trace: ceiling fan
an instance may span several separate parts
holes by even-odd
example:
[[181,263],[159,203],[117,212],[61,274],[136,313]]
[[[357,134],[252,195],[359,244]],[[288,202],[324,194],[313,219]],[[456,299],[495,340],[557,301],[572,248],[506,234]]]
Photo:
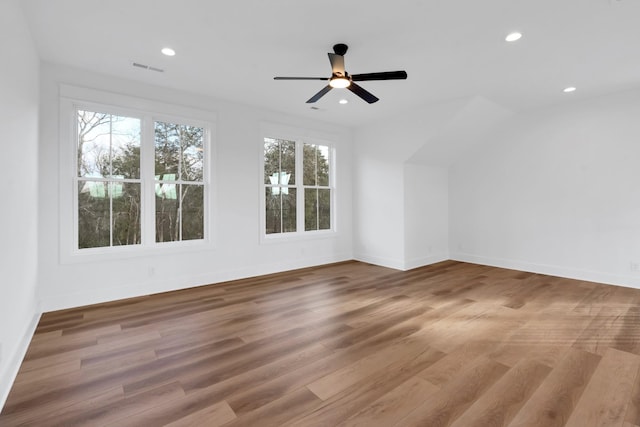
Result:
[[406,71],[402,71],[380,72],[350,75],[345,71],[344,62],[344,56],[348,49],[348,45],[340,43],[333,46],[334,53],[328,53],[332,69],[332,77],[274,77],[274,80],[319,80],[328,81],[328,85],[322,89],[308,100],[307,103],[314,103],[334,88],[346,88],[370,104],[377,102],[380,99],[375,96],[354,82],[377,80],[389,80],[406,79],[407,75]]

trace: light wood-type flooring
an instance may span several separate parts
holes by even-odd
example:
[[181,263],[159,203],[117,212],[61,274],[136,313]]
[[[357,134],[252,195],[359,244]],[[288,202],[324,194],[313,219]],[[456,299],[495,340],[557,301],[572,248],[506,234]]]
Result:
[[608,426],[631,427],[640,426],[640,290],[450,261],[402,272],[353,261],[43,314],[0,418],[0,425],[71,426],[360,426]]

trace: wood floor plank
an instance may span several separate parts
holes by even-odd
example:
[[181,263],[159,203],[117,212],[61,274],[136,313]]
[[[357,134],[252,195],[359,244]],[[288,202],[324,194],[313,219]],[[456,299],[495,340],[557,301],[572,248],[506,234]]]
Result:
[[547,366],[527,359],[522,359],[501,378],[485,393],[476,400],[466,412],[451,425],[457,427],[505,426],[509,423],[546,377],[552,369]]
[[640,304],[631,306],[629,308],[622,317],[622,324],[613,340],[612,347],[622,351],[624,351],[640,355]]
[[131,397],[125,397],[107,404],[103,404],[96,408],[91,410],[84,410],[78,414],[63,413],[60,418],[55,420],[47,419],[53,425],[106,425],[115,423],[119,423],[121,419],[134,416],[137,413],[153,407],[160,406],[178,397],[184,396],[184,392],[179,383],[175,382],[139,394]]
[[625,323],[625,315],[628,311],[628,308],[623,306],[603,306],[582,333],[576,340],[573,346],[594,353],[602,355],[606,352],[608,348],[618,343],[616,338],[622,334]]
[[[185,417],[165,425],[167,427],[182,427],[197,426],[218,427],[226,424],[236,419],[237,417],[226,401],[222,401],[204,408],[196,412],[191,413]],[[117,425],[122,427],[122,422]]]
[[582,350],[570,348],[559,366],[555,367],[532,396],[514,418],[508,426],[515,427],[543,427],[564,426],[569,418],[588,383],[600,360],[600,356]]
[[[603,357],[566,425],[568,427],[581,427],[585,425],[595,425],[605,427],[618,426],[623,423],[638,370],[640,366],[640,356],[610,348],[604,353]],[[613,377],[617,381],[610,381]]]
[[636,378],[631,394],[625,417],[625,421],[631,424],[636,424],[640,425],[640,368],[636,374]]
[[361,359],[341,369],[335,370],[330,374],[308,384],[306,387],[324,401],[347,388],[370,376],[377,371],[384,370],[387,366],[404,358],[411,358],[425,350],[429,346],[425,343],[419,341],[407,344],[403,343],[401,346],[392,346]]
[[350,427],[383,427],[393,425],[398,421],[406,414],[412,411],[432,395],[439,391],[438,387],[419,377],[411,377],[411,378],[364,408],[354,415],[345,421],[339,424],[339,426]]
[[592,321],[591,317],[569,311],[559,312],[543,311],[532,315],[525,324],[508,335],[493,349],[490,356],[495,359],[512,367],[524,358],[536,361],[551,367],[556,366],[583,331]]
[[[226,399],[231,399],[243,393],[256,392],[260,395],[259,386],[273,379],[282,377],[288,374],[290,370],[294,370],[300,366],[310,366],[317,360],[333,352],[318,344],[301,351],[288,355],[281,359],[235,376],[203,389],[198,389],[181,398],[175,399],[159,408],[154,408],[136,415],[135,419],[121,421],[123,427],[127,426],[136,427],[143,425],[155,426],[179,420],[191,414],[205,410],[208,406]],[[273,392],[269,392],[268,397],[261,400],[259,397],[253,402],[251,410],[261,407],[303,386],[288,388],[275,397]]]
[[440,386],[444,385],[457,375],[465,367],[474,362],[477,358],[481,357],[482,351],[488,347],[486,345],[470,344],[463,344],[453,351],[450,352],[444,357],[433,365],[420,372],[417,375],[433,384]]
[[305,388],[301,388],[268,404],[237,418],[224,426],[229,427],[239,427],[243,426],[252,427],[260,425],[269,426],[282,426],[289,420],[308,411],[312,411],[321,404],[321,400],[313,393]]
[[350,348],[339,351],[333,351],[328,355],[302,367],[292,366],[290,371],[279,376],[229,398],[232,408],[239,413],[248,412],[273,401],[296,389],[303,387],[312,382],[367,356],[391,345],[398,346],[408,345],[417,339],[413,334],[419,329],[399,325],[360,343]]
[[402,271],[350,261],[76,308],[43,314],[0,416],[0,425],[84,425],[141,426],[169,425],[352,426],[421,425],[490,426],[575,426],[608,425],[640,427],[640,290],[453,261]]
[[68,361],[53,364],[41,367],[37,369],[21,369],[16,379],[15,384],[17,386],[24,383],[30,383],[50,378],[55,376],[68,374],[79,371],[81,368],[81,360],[77,359],[73,359]]
[[369,405],[405,382],[427,367],[432,365],[442,357],[443,353],[434,349],[428,348],[421,353],[405,360],[400,360],[390,365],[385,369],[374,373],[370,376],[354,384],[340,393],[323,402],[318,408],[302,417],[293,420],[290,424],[311,427],[315,426],[336,425],[346,420]]
[[[44,404],[39,406],[37,410],[14,412],[9,414],[3,414],[0,425],[15,426],[36,426],[45,424],[54,425],[57,419],[58,425],[65,420],[73,418],[80,422],[83,414],[104,407],[122,399],[124,396],[123,388],[118,386],[101,392],[97,394],[88,396],[78,402],[66,404],[61,404],[57,402],[53,404]],[[46,417],[42,415],[46,413]]]
[[457,375],[448,383],[442,387],[441,391],[418,407],[396,424],[398,426],[424,426],[437,427],[450,425],[468,409],[487,389],[507,372],[509,368],[503,365],[482,357],[475,360],[472,364]]

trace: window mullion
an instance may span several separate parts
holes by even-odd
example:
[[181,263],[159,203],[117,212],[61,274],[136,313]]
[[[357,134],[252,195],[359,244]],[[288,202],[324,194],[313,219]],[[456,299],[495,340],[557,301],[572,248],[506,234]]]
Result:
[[[179,230],[178,228],[178,240],[182,242],[182,226],[183,208],[182,204],[183,200],[183,184],[180,182],[179,184],[175,184],[179,186],[178,199],[179,197],[178,204],[178,216],[177,218]],[[179,164],[179,171],[180,169],[180,162]]]
[[113,193],[112,189],[113,171],[112,159],[113,155],[113,115],[109,115],[110,120],[109,121],[109,167],[108,176],[110,180],[107,184],[107,193],[109,196],[109,214],[110,222],[109,226],[110,242],[110,247],[114,246],[113,245],[114,222],[113,205]]
[[155,241],[155,165],[154,158],[155,154],[154,145],[154,122],[151,116],[146,116],[142,118],[141,147],[141,189],[142,193],[141,198],[141,215],[143,219],[141,230],[142,232],[141,241],[143,245],[152,245]]
[[183,190],[182,180],[183,160],[184,162],[183,153],[183,132],[184,128],[182,125],[178,125],[178,169],[177,182],[176,184],[178,187],[177,195],[178,199],[178,212],[176,220],[179,222],[177,223],[178,229],[178,241],[182,241],[182,204],[183,198],[182,194]]
[[282,187],[278,187],[280,188],[279,196],[280,212],[280,218],[279,216],[280,222],[280,233],[284,233],[284,222],[283,203],[283,198]]
[[320,207],[319,192],[318,187],[319,189],[318,165],[318,156],[319,150],[318,146],[314,145],[314,159],[315,181],[315,197],[316,219],[316,225],[315,229],[318,230],[320,229]]
[[319,189],[316,185],[315,192],[315,198],[316,218],[316,230],[320,230],[320,202],[319,193]]
[[296,191],[296,232],[303,233],[305,229],[305,198],[303,165],[304,145],[303,141],[298,140],[296,143],[296,188],[301,191]]

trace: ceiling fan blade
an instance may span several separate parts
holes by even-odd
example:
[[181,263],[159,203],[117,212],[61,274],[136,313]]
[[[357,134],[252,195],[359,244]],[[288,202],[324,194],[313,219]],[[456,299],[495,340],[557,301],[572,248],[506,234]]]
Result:
[[308,100],[306,103],[314,103],[317,101],[332,89],[332,87],[328,85],[325,87]]
[[329,78],[323,77],[274,77],[274,80],[325,80],[323,81],[329,80]]
[[328,54],[332,69],[332,73],[335,75],[338,75],[345,76],[344,57],[345,56],[332,53],[328,53]]
[[381,80],[385,80],[406,79],[407,75],[406,71],[393,71],[389,72],[368,73],[352,75],[351,78],[354,81],[364,81]]
[[352,83],[346,88],[348,89],[355,94],[370,104],[377,102],[380,99],[375,96],[360,86],[354,83],[355,82],[350,82]]

